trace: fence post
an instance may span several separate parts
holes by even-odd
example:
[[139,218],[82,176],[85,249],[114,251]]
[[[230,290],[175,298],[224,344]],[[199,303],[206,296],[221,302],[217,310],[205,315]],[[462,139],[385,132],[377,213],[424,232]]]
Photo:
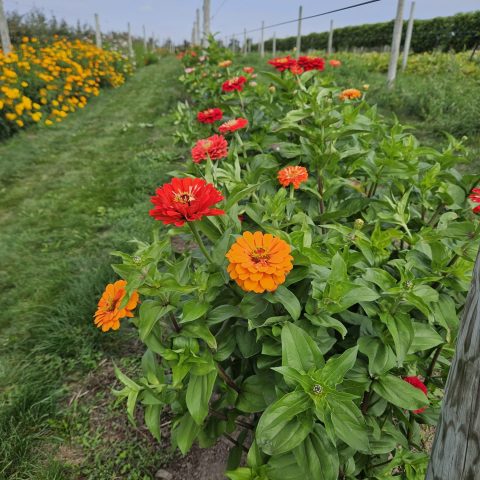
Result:
[[203,7],[203,36],[202,45],[207,46],[208,44],[208,39],[210,32],[210,0],[204,0]]
[[94,16],[95,18],[95,33],[96,45],[98,48],[102,48],[102,40],[100,28],[99,16],[96,12]]
[[263,59],[265,53],[264,46],[264,21],[262,21],[261,32],[260,52],[260,55]]
[[407,28],[405,41],[404,46],[402,65],[402,72],[406,69],[410,47],[412,34],[413,30],[414,16],[415,1],[412,1],[410,10],[410,14]]
[[272,49],[272,56],[275,57],[276,55],[276,32],[273,32]]
[[247,31],[245,27],[244,29],[243,46],[243,55],[246,55],[247,51]]
[[133,49],[131,33],[131,26],[129,21],[128,24],[128,49],[129,57],[132,58],[133,58],[134,54],[133,53]]
[[196,11],[196,45],[200,45],[201,39],[200,19],[200,9],[197,8]]
[[297,35],[296,48],[296,57],[298,58],[300,54],[301,46],[301,36],[302,16],[302,7],[300,4],[299,8],[298,25]]
[[0,0],[0,33],[3,53],[6,55],[11,52],[12,47],[9,32],[6,16],[3,3],[3,0]]
[[396,76],[398,59],[399,55],[402,31],[403,21],[403,14],[404,0],[398,0],[396,16],[394,24],[390,59],[387,77],[387,81],[389,89],[393,89],[394,84]]
[[232,52],[235,53],[236,53],[236,36],[234,35],[232,35]]
[[333,40],[334,23],[332,18],[330,21],[330,29],[328,38],[327,55],[329,56],[332,54]]
[[148,50],[147,45],[147,39],[145,25],[142,26],[143,34],[143,43],[145,52],[149,51]]

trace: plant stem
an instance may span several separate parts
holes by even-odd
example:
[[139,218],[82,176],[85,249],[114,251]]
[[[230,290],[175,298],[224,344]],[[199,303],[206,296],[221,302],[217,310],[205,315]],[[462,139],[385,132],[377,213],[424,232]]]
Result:
[[197,244],[204,255],[209,262],[213,265],[215,265],[214,261],[213,260],[207,250],[202,240],[200,235],[194,222],[187,222],[190,229],[194,237]]
[[216,363],[216,365],[219,375],[225,382],[225,383],[238,393],[241,391],[237,384],[234,381],[225,371],[222,366],[218,363]]
[[443,347],[443,344],[437,347],[433,356],[430,364],[428,369],[426,373],[425,383],[429,383],[432,377],[433,372],[437,361],[440,355],[441,351]]
[[174,330],[178,333],[181,331],[181,327],[176,320],[174,314],[170,312],[169,316],[173,326]]
[[322,173],[320,169],[318,171],[318,176],[317,180],[318,190],[319,193],[321,198],[319,208],[320,206],[320,214],[323,214],[325,211],[325,206],[323,198],[323,189],[324,189]]
[[[255,430],[255,426],[249,423],[239,419],[234,419],[235,423],[239,426],[246,429],[251,430]],[[210,413],[217,418],[224,420],[228,420],[227,416],[221,412],[220,412],[210,409]]]
[[222,434],[233,444],[236,446],[240,447],[245,453],[248,453],[249,450],[244,445],[240,443],[228,434],[226,433]]
[[363,415],[366,415],[369,407],[369,403],[371,394],[371,391],[366,391],[364,393],[361,405],[361,410]]
[[241,109],[244,115],[245,115],[245,111],[243,99],[241,94],[240,91],[236,90],[238,96],[240,101]]

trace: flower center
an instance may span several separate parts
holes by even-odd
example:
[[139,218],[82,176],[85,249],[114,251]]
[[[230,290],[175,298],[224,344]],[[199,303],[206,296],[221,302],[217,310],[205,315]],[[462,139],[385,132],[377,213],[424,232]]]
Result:
[[260,247],[251,252],[250,255],[251,260],[256,264],[258,264],[267,265],[270,257],[270,255],[264,248]]
[[228,121],[223,124],[228,127],[231,127],[236,125],[236,120],[233,119]]
[[212,145],[212,142],[208,140],[202,143],[204,144],[202,146],[205,151],[208,151]]
[[189,192],[175,192],[173,200],[178,203],[185,204],[186,204],[190,205],[193,200],[194,202],[195,198],[195,197],[191,191]]

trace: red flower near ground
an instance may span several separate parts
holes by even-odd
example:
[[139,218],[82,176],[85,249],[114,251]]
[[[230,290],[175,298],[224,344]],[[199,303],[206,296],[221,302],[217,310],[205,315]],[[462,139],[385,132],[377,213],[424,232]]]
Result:
[[[469,199],[475,203],[480,203],[480,188],[474,188],[469,196]],[[480,205],[477,205],[477,206],[473,208],[473,212],[476,213],[480,213]]]
[[222,124],[219,128],[219,132],[223,134],[229,132],[233,132],[240,129],[245,128],[248,124],[248,120],[244,118],[236,118],[238,119],[233,119]]
[[282,186],[287,187],[293,183],[294,189],[298,189],[301,183],[307,181],[308,177],[308,172],[306,168],[301,166],[288,166],[278,172],[278,180]]
[[131,295],[126,305],[122,309],[120,306],[127,293],[126,288],[127,284],[125,280],[119,280],[112,284],[108,284],[98,303],[97,311],[94,316],[94,324],[104,332],[112,329],[117,331],[120,327],[120,319],[134,316],[132,312],[138,304],[139,295],[135,290]]
[[221,109],[217,108],[212,108],[197,113],[197,120],[202,123],[209,124],[213,123],[222,119],[223,115],[223,113]]
[[252,74],[254,71],[254,67],[250,67],[246,66],[247,67],[243,67],[243,71],[248,74]]
[[163,185],[156,190],[156,195],[151,197],[151,202],[156,206],[148,212],[155,219],[161,221],[165,224],[173,224],[177,226],[182,226],[186,222],[199,220],[204,216],[210,216],[221,215],[225,213],[222,209],[210,208],[224,198],[221,193],[211,184],[207,184],[204,179],[192,178],[173,178],[171,182]]
[[277,71],[282,72],[290,69],[296,65],[297,65],[297,61],[289,56],[285,56],[287,57],[279,57],[272,59],[268,61],[268,64],[272,65]]
[[306,56],[300,56],[297,61],[298,65],[304,69],[304,71],[314,70],[318,70],[320,71],[324,70],[325,63],[324,59],[320,57]]
[[[416,376],[411,376],[407,377],[402,378],[411,385],[416,388],[420,390],[427,396],[427,388],[423,382]],[[414,414],[419,414],[424,412],[425,411],[427,407],[424,407],[413,411]],[[427,402],[428,404],[428,399]]]
[[231,92],[236,90],[238,91],[242,91],[244,87],[245,82],[247,81],[246,77],[242,76],[238,76],[233,78],[226,81],[222,84],[222,90],[225,92]]
[[290,68],[290,72],[296,75],[299,75],[303,73],[304,71],[304,69],[297,64]]
[[192,159],[195,163],[199,163],[209,158],[212,160],[216,160],[224,158],[228,155],[228,144],[225,138],[221,135],[216,134],[205,139],[198,140],[194,147],[191,150]]
[[330,66],[335,67],[333,68],[337,67],[340,67],[342,63],[341,62],[340,60],[333,59],[329,61]]

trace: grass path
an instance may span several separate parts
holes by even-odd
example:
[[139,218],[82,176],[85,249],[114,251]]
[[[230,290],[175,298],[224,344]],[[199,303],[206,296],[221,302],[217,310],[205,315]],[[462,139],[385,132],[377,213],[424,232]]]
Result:
[[[163,60],[160,64],[142,69],[123,86],[115,90],[104,91],[83,110],[50,129],[31,129],[16,136],[0,145],[0,296],[3,313],[0,317],[0,479],[78,478],[65,473],[60,462],[52,462],[43,447],[58,430],[58,421],[68,422],[69,413],[62,412],[61,400],[69,393],[71,384],[81,379],[96,366],[102,356],[120,351],[122,334],[114,339],[100,334],[92,326],[92,315],[97,297],[105,282],[112,279],[110,250],[127,248],[126,242],[134,237],[148,239],[153,225],[147,214],[149,206],[148,196],[165,177],[170,159],[178,153],[172,145],[173,119],[167,114],[180,96],[175,81],[179,67],[175,61]],[[105,471],[105,475],[94,478],[122,478]]]

